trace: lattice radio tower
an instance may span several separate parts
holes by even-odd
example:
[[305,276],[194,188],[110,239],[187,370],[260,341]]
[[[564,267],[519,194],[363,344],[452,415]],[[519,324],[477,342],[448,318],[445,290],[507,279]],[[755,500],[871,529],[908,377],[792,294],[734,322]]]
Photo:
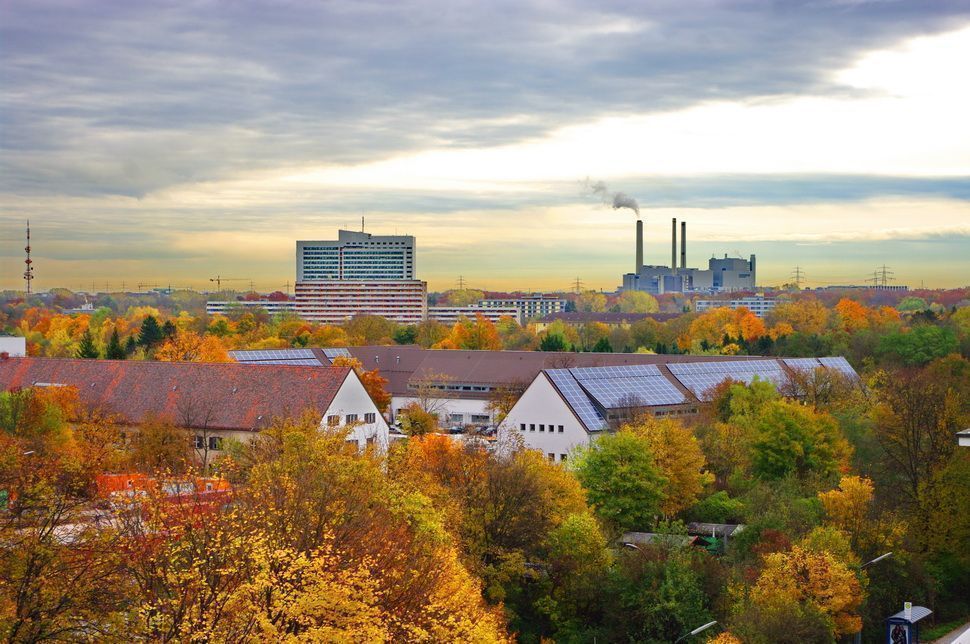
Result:
[[30,235],[29,220],[27,220],[26,235],[26,244],[25,249],[26,255],[25,262],[26,268],[23,275],[25,282],[26,289],[26,294],[30,295],[32,291],[31,282],[34,278],[32,265],[33,261],[30,257],[31,248],[30,241]]

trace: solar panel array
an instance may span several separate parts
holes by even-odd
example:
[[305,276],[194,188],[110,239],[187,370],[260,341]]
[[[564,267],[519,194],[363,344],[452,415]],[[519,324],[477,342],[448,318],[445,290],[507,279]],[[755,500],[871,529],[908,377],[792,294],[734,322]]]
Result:
[[327,348],[322,350],[326,357],[332,360],[333,358],[340,357],[351,357],[349,350],[345,348]]
[[571,373],[583,388],[604,409],[681,404],[687,400],[684,396],[660,371],[655,365],[634,365],[569,369]]
[[710,400],[709,392],[724,381],[729,379],[749,384],[756,379],[765,380],[779,386],[785,383],[786,375],[779,363],[774,360],[751,360],[749,361],[728,361],[701,363],[668,363],[668,368],[680,382],[701,400]]
[[790,368],[794,370],[810,372],[814,372],[814,370],[822,366],[818,359],[814,358],[784,358],[782,361]]
[[844,357],[839,356],[837,357],[823,357],[819,359],[822,365],[828,368],[839,372],[853,379],[857,379],[860,377]]
[[316,359],[313,351],[309,349],[276,349],[272,350],[235,350],[229,352],[231,357],[240,362],[281,361],[304,359]]
[[603,416],[593,403],[572,374],[569,369],[551,369],[544,371],[589,431],[598,431],[606,428],[606,422]]

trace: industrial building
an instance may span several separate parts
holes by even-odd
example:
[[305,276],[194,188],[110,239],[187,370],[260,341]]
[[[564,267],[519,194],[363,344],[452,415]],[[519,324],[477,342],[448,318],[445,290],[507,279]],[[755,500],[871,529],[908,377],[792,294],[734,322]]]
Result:
[[314,322],[338,324],[360,315],[380,316],[402,324],[418,324],[427,318],[427,284],[415,278],[416,255],[414,236],[379,236],[361,232],[339,230],[336,241],[296,241],[297,281],[295,285],[295,310],[301,318]]
[[708,259],[708,269],[688,268],[686,258],[686,222],[681,222],[680,262],[678,267],[677,238],[677,221],[675,217],[672,221],[671,262],[669,266],[643,264],[643,222],[638,218],[636,225],[635,271],[622,276],[622,289],[642,291],[655,295],[674,292],[728,292],[754,289],[756,284],[756,257],[752,254],[749,259],[724,257],[723,259],[713,257]]
[[795,371],[832,370],[855,380],[859,377],[846,360],[840,357],[785,359],[716,360],[712,357],[696,357],[691,361],[673,361],[674,356],[653,356],[661,359],[645,364],[618,366],[544,368],[536,375],[499,427],[499,442],[507,441],[517,434],[527,447],[541,451],[550,461],[564,462],[573,448],[589,445],[598,436],[617,427],[637,415],[678,416],[695,414],[700,403],[710,399],[711,391],[726,379],[748,383],[758,378],[782,387],[788,385]]

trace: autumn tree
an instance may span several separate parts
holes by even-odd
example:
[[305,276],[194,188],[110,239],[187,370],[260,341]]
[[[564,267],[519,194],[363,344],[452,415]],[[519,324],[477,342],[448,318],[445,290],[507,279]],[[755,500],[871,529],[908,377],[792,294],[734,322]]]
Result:
[[813,411],[793,402],[778,400],[766,404],[760,411],[755,420],[755,438],[752,446],[754,472],[766,478],[773,479],[794,475],[803,479],[810,476],[822,479],[836,474],[849,458],[851,449],[841,432],[837,422],[830,415]]
[[692,431],[679,422],[671,419],[660,420],[648,417],[635,424],[623,428],[646,439],[658,470],[667,481],[664,498],[660,506],[663,513],[667,515],[673,515],[692,506],[697,500],[705,486],[713,482],[713,476],[705,471],[706,461],[697,439]]
[[656,298],[645,292],[633,290],[624,290],[617,299],[617,303],[621,312],[626,313],[654,313],[659,312],[659,305]]
[[418,402],[412,402],[397,412],[400,423],[402,432],[409,436],[420,436],[438,431],[439,426],[439,415],[435,413],[427,411]]
[[189,433],[165,419],[157,417],[149,417],[143,421],[134,437],[131,452],[132,463],[141,471],[153,473],[162,473],[180,474],[189,470],[192,459],[192,450]]
[[389,407],[393,396],[385,390],[389,380],[381,376],[378,369],[368,371],[363,368],[363,364],[356,358],[344,356],[338,356],[330,363],[336,367],[349,367],[353,369],[370,397],[381,413],[385,413]]
[[664,491],[668,481],[659,470],[648,439],[630,431],[622,431],[600,437],[588,447],[581,450],[573,457],[572,465],[578,478],[587,492],[588,498],[596,513],[608,524],[618,530],[646,530],[652,526],[658,516],[665,497]]
[[225,347],[217,337],[209,335],[200,336],[192,331],[180,332],[173,338],[168,339],[155,353],[155,358],[160,361],[177,362],[229,362],[229,357]]

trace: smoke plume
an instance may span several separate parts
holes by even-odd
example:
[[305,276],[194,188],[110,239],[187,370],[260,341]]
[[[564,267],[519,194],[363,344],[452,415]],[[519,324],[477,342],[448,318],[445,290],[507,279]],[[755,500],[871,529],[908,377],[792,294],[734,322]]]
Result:
[[592,194],[598,196],[606,205],[611,205],[613,209],[628,208],[634,211],[639,219],[640,216],[639,207],[636,199],[622,192],[611,193],[606,184],[602,181],[590,182],[587,178],[586,183],[588,189]]

